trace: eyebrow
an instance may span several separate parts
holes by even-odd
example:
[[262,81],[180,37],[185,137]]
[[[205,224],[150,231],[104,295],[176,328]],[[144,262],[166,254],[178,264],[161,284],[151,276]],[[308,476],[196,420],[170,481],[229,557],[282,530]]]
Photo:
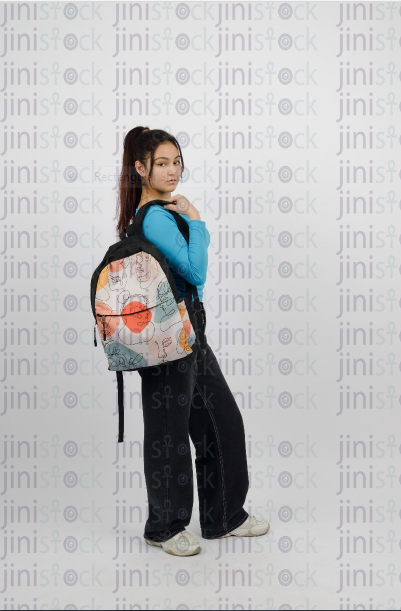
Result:
[[[154,160],[163,159],[169,160],[169,158],[167,157],[159,157]],[[179,153],[175,158],[175,160],[178,156],[178,158],[180,157]]]

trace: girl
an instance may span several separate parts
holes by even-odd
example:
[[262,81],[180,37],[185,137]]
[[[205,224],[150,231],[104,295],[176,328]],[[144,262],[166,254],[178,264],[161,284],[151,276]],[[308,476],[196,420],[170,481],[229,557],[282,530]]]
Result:
[[[144,425],[144,469],[149,505],[149,513],[144,532],[145,541],[177,556],[188,556],[201,552],[200,542],[185,528],[190,523],[193,505],[193,477],[189,436],[196,450],[195,462],[202,538],[217,539],[230,536],[259,536],[269,531],[269,523],[248,514],[243,507],[249,486],[244,426],[242,416],[213,352],[206,340],[206,348],[194,342],[192,353],[183,359],[140,370]],[[168,261],[180,296],[184,297],[190,313],[184,280],[196,286],[202,306],[204,326],[207,322],[202,300],[207,270],[210,235],[196,208],[182,195],[172,196],[184,169],[181,149],[176,139],[167,132],[138,126],[125,135],[120,183],[118,233],[128,226],[141,206],[153,200],[165,200],[166,206],[152,205],[146,212],[142,227],[143,235],[155,244]],[[189,244],[183,237],[170,210],[180,213],[189,225]]]

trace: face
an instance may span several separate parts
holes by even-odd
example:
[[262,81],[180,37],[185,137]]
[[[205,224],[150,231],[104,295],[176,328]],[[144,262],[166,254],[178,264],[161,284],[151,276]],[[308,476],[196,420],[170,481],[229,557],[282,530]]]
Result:
[[[151,179],[151,185],[147,182],[148,187],[152,194],[170,193],[176,190],[182,171],[181,160],[178,149],[170,141],[159,145],[154,152],[154,161]],[[135,166],[142,177],[148,179],[150,167],[150,158],[146,163],[146,168],[138,161],[135,162]],[[169,182],[173,180],[175,182]]]
[[[158,291],[159,305],[167,315],[170,312],[172,307],[175,302],[174,296],[172,292],[170,287],[167,282],[159,284]],[[174,305],[173,312],[175,308]]]
[[156,260],[152,256],[145,252],[142,251],[131,256],[131,266],[132,274],[141,282],[147,282],[152,280],[158,276],[159,270],[159,265]]

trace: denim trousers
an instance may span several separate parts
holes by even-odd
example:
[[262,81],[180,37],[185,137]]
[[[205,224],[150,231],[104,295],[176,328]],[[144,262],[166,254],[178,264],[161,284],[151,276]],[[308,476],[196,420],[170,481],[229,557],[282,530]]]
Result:
[[192,347],[192,353],[181,359],[140,370],[144,429],[144,470],[148,498],[149,514],[145,526],[144,535],[147,539],[159,542],[166,541],[185,529],[191,521],[194,496],[194,482],[190,438],[194,447],[200,523],[202,538],[212,539],[228,533],[243,523],[249,515],[243,507],[249,487],[244,425],[241,413],[213,352],[207,342],[202,348],[196,340]]

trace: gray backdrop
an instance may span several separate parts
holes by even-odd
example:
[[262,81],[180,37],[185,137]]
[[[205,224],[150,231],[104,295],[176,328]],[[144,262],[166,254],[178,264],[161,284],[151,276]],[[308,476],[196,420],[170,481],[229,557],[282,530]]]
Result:
[[[278,2],[54,3],[2,3],[1,77],[4,173],[1,181],[2,325],[1,485],[0,589],[2,609],[401,609],[400,584],[400,232],[401,3]],[[271,521],[271,533],[259,538],[205,541],[200,556],[179,559],[147,546],[142,537],[147,511],[143,461],[143,429],[139,374],[126,374],[126,442],[117,445],[116,383],[100,344],[95,349],[89,295],[90,276],[114,240],[116,189],[124,134],[137,124],[171,131],[182,145],[186,171],[177,190],[197,207],[211,234],[208,276],[204,297],[208,321],[207,336],[242,411],[246,429],[250,484],[246,510]],[[197,502],[189,530],[200,537]]]

